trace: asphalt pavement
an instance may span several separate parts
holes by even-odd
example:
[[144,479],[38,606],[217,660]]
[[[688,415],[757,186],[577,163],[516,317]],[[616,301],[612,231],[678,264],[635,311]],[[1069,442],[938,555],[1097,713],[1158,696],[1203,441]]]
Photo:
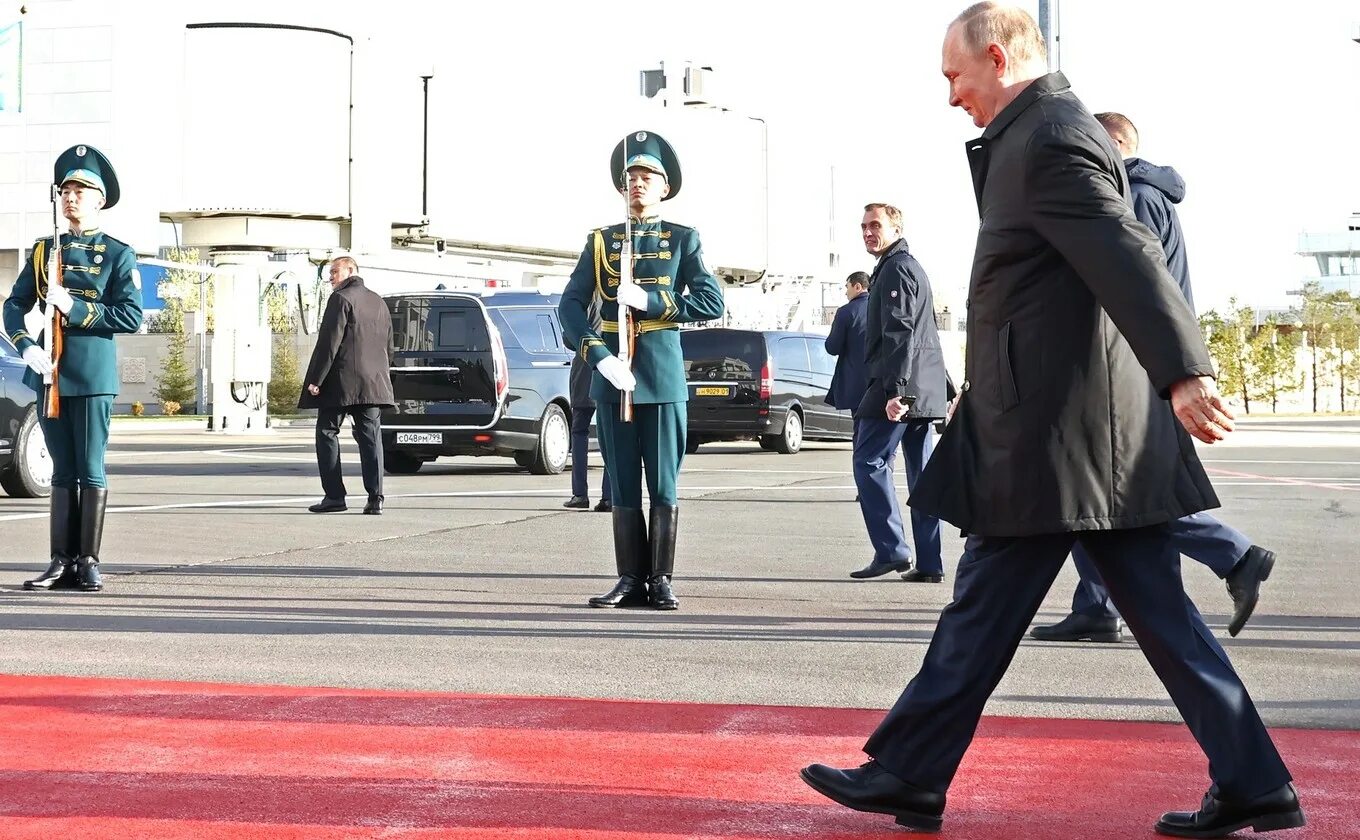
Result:
[[[945,528],[946,585],[906,584],[895,576],[860,582],[846,576],[871,556],[849,473],[848,445],[812,443],[793,457],[762,451],[754,443],[708,444],[684,462],[676,581],[680,611],[592,610],[584,603],[614,580],[608,515],[564,510],[569,476],[531,476],[504,458],[445,458],[414,475],[386,478],[386,514],[365,517],[355,449],[344,447],[352,507],[346,514],[315,515],[305,509],[320,496],[309,427],[292,427],[253,437],[229,436],[184,424],[116,424],[109,453],[110,504],[103,550],[106,591],[94,594],[21,592],[21,581],[45,565],[47,546],[46,502],[0,498],[0,671],[15,674],[77,675],[284,685],[444,690],[495,694],[668,700],[883,709],[892,703],[919,663],[949,591],[963,540]],[[1224,503],[1220,516],[1280,555],[1255,616],[1238,639],[1225,634],[1230,602],[1221,581],[1193,561],[1184,561],[1185,585],[1239,669],[1269,724],[1360,730],[1360,570],[1354,519],[1360,509],[1360,418],[1246,421],[1231,443],[1201,450]],[[1179,717],[1135,646],[1025,642],[987,710],[995,715],[1173,721]],[[1036,620],[1049,623],[1064,616],[1076,577],[1067,567]]]

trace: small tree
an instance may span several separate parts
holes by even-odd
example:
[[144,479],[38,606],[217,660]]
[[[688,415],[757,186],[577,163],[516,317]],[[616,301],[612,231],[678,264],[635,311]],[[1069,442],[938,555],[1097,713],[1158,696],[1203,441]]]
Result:
[[187,361],[187,338],[182,328],[171,334],[166,355],[162,363],[155,393],[165,412],[168,403],[177,403],[176,411],[178,406],[193,402],[196,395],[196,381]]
[[268,389],[268,408],[270,414],[276,416],[295,413],[301,389],[301,375],[292,335],[275,334],[273,338],[272,359],[272,374]]
[[1249,307],[1239,307],[1234,297],[1230,300],[1227,314],[1223,316],[1212,310],[1201,317],[1201,324],[1209,333],[1207,344],[1215,363],[1218,376],[1218,385],[1224,394],[1236,394],[1241,397],[1245,413],[1249,414],[1251,394],[1249,387],[1251,374],[1248,347],[1254,328],[1255,311]]
[[1276,318],[1272,317],[1257,331],[1251,342],[1248,355],[1252,374],[1251,389],[1259,399],[1270,401],[1272,412],[1277,412],[1279,397],[1283,394],[1299,390],[1302,386],[1302,376],[1298,370],[1297,357],[1298,338],[1296,333],[1280,331]]

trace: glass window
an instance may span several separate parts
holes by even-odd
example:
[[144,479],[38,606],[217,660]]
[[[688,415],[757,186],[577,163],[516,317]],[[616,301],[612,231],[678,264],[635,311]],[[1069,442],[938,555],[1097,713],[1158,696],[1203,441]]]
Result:
[[826,352],[823,339],[805,338],[807,349],[811,362],[813,371],[820,374],[834,375],[836,359]]
[[775,362],[776,370],[780,372],[809,371],[810,369],[806,344],[802,337],[783,337],[778,340],[775,349]]
[[490,338],[488,328],[476,302],[451,299],[400,296],[386,299],[392,318],[393,341],[396,350],[422,352],[439,351],[490,351]]
[[681,330],[680,336],[687,381],[755,381],[765,362],[764,338],[760,333],[742,330],[720,329]]
[[555,319],[549,310],[534,308],[505,308],[496,310],[512,333],[518,345],[528,352],[563,352],[560,336]]

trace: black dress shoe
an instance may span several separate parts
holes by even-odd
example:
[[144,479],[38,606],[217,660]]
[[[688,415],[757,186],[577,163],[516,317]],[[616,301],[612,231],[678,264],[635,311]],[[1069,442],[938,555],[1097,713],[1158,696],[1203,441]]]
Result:
[[606,499],[603,499],[594,506],[593,511],[596,512],[612,512],[612,504],[610,500]]
[[78,588],[78,579],[75,561],[69,558],[60,556],[53,556],[47,569],[40,575],[23,583],[23,589],[28,590],[69,590]]
[[898,824],[919,832],[938,832],[941,826],[946,799],[944,794],[921,790],[894,776],[873,759],[857,768],[842,770],[819,764],[814,764],[802,769],[799,776],[812,788],[832,800],[855,810],[893,815]]
[[383,512],[383,496],[369,497],[369,498],[363,510],[363,514],[372,515],[381,515]]
[[1121,624],[1119,618],[1098,617],[1080,613],[1073,613],[1055,625],[1034,627],[1030,635],[1037,640],[1046,641],[1087,641],[1107,643],[1115,643],[1122,642]]
[[1229,635],[1235,637],[1239,633],[1252,614],[1258,602],[1261,586],[1271,573],[1276,557],[1274,553],[1259,546],[1252,545],[1235,566],[1226,579],[1227,588],[1234,604],[1234,613],[1228,626]]
[[912,564],[910,560],[880,562],[876,559],[867,566],[861,569],[850,572],[850,577],[858,579],[866,579],[881,576],[893,572],[906,572]]
[[308,511],[315,513],[325,513],[347,511],[347,506],[344,500],[340,500],[325,498],[319,503],[309,506]]
[[924,572],[914,568],[902,574],[902,580],[915,583],[941,583],[945,580],[943,573],[928,573]]
[[590,505],[588,497],[584,496],[572,496],[569,500],[563,503],[563,507],[571,509],[588,509]]
[[1213,838],[1224,837],[1250,825],[1256,833],[1305,826],[1305,818],[1298,801],[1296,790],[1292,784],[1288,784],[1246,804],[1229,803],[1216,798],[1212,790],[1206,794],[1199,810],[1195,812],[1169,812],[1162,815],[1154,828],[1158,833],[1171,836],[1197,838]]

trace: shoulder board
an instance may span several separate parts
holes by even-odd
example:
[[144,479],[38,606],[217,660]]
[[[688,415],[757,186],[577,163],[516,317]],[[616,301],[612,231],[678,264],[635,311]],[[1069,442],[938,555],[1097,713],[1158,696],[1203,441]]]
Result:
[[131,250],[132,246],[116,238],[103,233],[101,238],[110,243]]
[[686,232],[693,231],[694,228],[668,221],[663,221],[663,225],[676,232]]

